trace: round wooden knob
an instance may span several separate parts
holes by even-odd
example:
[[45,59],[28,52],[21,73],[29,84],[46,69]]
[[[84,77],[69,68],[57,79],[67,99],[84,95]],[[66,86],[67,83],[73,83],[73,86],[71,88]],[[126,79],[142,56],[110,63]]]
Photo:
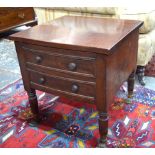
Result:
[[44,84],[45,82],[45,78],[42,77],[38,80],[39,84]]
[[41,63],[42,59],[42,57],[38,56],[37,55],[35,59],[37,63]]
[[69,62],[68,69],[71,71],[75,71],[77,67],[76,63],[71,62],[70,64]]
[[79,86],[77,84],[73,84],[72,87],[72,91],[73,93],[77,93],[79,89]]

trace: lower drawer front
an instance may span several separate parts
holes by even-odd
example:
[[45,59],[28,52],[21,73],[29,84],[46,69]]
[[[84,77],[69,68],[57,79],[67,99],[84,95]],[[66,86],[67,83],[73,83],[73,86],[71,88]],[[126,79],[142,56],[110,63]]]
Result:
[[36,84],[50,88],[54,89],[55,90],[59,90],[73,94],[77,94],[90,97],[94,97],[95,91],[95,84],[92,82],[86,82],[77,80],[62,78],[64,77],[59,77],[46,75],[44,74],[31,71],[30,72],[30,79],[32,84]]

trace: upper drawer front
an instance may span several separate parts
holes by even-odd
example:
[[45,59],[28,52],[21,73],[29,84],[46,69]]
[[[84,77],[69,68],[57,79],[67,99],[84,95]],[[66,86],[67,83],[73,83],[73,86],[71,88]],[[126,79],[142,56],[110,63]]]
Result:
[[3,9],[5,8],[0,8],[0,30],[5,29],[7,29],[11,27],[16,26],[20,24],[22,24],[29,21],[34,20],[35,16],[34,17],[34,12],[33,8],[7,8]]
[[58,52],[60,51],[48,53],[44,52],[46,51],[37,52],[34,50],[26,50],[25,53],[26,61],[31,63],[41,65],[47,67],[51,67],[49,68],[55,70],[59,71],[61,70],[69,72],[75,72],[80,73],[84,75],[89,75],[93,77],[95,77],[95,58],[77,56],[62,54]]

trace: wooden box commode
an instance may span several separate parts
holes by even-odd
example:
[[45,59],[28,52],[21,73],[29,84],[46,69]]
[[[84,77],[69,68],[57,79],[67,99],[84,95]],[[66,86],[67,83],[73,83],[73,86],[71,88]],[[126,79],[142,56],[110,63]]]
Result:
[[25,31],[14,34],[9,37],[16,42],[15,43],[23,79],[25,89],[28,93],[31,109],[37,121],[39,118],[39,114],[38,103],[35,90],[39,90],[57,95],[66,97],[72,100],[83,101],[90,103],[94,103],[98,109],[99,117],[98,121],[99,125],[100,138],[99,147],[104,147],[105,145],[108,126],[108,107],[113,101],[115,95],[124,81],[128,80],[128,97],[132,97],[134,85],[134,78],[136,67],[139,29],[143,22],[139,21],[102,18],[71,16],[65,16],[44,24],[35,26]]

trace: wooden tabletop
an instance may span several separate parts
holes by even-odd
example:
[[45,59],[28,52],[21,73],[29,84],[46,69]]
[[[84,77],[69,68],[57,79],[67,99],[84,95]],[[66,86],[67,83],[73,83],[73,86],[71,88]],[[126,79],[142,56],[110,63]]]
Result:
[[131,32],[136,29],[140,27],[143,23],[142,21],[130,20],[124,20],[108,18],[85,17],[79,16],[64,16],[53,21],[52,21],[45,24],[34,26],[34,27],[24,31],[14,34],[10,36],[10,39],[17,41],[40,45],[45,46],[50,46],[60,48],[71,49],[76,50],[91,51],[107,53],[115,46],[121,41]]

